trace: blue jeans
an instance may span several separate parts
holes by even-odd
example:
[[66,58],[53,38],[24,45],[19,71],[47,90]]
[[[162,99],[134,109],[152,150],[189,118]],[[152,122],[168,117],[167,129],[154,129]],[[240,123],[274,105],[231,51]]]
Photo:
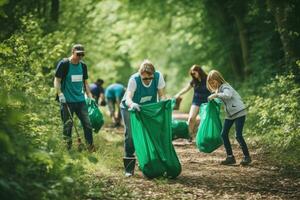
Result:
[[[85,139],[88,145],[92,145],[93,143],[92,128],[88,114],[88,112],[87,107],[85,102],[75,102],[77,103],[73,103],[61,104],[61,116],[63,123],[63,135],[68,145],[68,148],[70,148],[72,144],[72,130],[73,124],[70,118],[71,113],[72,118],[74,113],[75,113],[81,122],[82,126],[83,126],[84,134]],[[68,107],[69,109],[69,111],[68,112]]]
[[121,114],[123,119],[125,132],[125,141],[124,143],[125,157],[134,157],[135,150],[133,142],[132,135],[130,119],[130,114],[126,107],[125,109],[122,106],[121,110]]
[[227,155],[228,156],[233,155],[232,148],[229,140],[229,136],[228,136],[230,128],[232,127],[233,123],[235,123],[236,134],[236,138],[243,152],[244,156],[249,156],[249,153],[247,145],[244,139],[242,134],[246,116],[242,116],[238,118],[232,120],[226,119],[225,120],[223,128],[221,135],[222,135],[224,145]]

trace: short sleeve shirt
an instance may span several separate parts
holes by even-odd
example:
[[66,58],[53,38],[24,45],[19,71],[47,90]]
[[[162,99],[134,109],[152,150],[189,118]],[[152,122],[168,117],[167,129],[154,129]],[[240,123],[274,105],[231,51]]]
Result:
[[[68,72],[62,83],[61,87],[61,91],[62,91],[66,98],[66,101],[72,103],[77,102],[81,102],[85,101],[84,92],[84,83],[82,82],[88,78],[87,73],[84,73],[82,64],[81,62],[77,64],[75,64],[69,63],[69,67]],[[63,65],[64,64],[60,63],[57,68],[55,76],[59,78],[63,78]]]

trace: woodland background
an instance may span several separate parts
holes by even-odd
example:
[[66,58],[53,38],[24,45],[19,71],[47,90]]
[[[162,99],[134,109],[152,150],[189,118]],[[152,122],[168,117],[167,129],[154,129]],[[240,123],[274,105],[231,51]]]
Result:
[[[300,113],[299,108],[300,100],[300,1],[294,0],[151,0],[144,1],[130,0],[0,0],[0,80],[1,84],[0,95],[0,194],[3,199],[81,199],[92,194],[104,195],[95,189],[87,170],[103,170],[120,165],[118,154],[123,144],[104,142],[100,132],[96,137],[96,144],[103,147],[94,155],[82,153],[69,154],[65,152],[61,134],[61,124],[58,105],[54,100],[53,78],[56,65],[61,58],[70,56],[72,44],[79,43],[85,45],[86,53],[84,59],[89,69],[89,81],[92,82],[99,78],[105,79],[105,86],[116,81],[126,85],[130,75],[136,71],[140,63],[146,58],[150,59],[158,69],[165,75],[167,84],[166,92],[171,97],[190,81],[188,70],[194,64],[203,65],[206,72],[212,69],[217,69],[224,75],[225,79],[237,89],[249,107],[245,131],[247,141],[261,150],[261,155],[275,166],[287,171],[299,170],[300,162]],[[184,97],[182,112],[187,112],[191,101],[192,91]],[[122,188],[116,188],[114,193],[124,192]]]

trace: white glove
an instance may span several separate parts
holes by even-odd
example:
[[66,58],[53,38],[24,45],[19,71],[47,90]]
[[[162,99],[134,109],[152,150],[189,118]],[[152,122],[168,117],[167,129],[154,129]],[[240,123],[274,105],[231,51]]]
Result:
[[66,99],[63,93],[60,93],[59,96],[59,102],[62,103],[66,103]]
[[181,97],[177,94],[173,97],[176,99],[180,98]]
[[133,102],[130,106],[130,107],[131,110],[135,110],[140,111],[140,105],[136,103]]
[[218,97],[218,94],[211,94],[208,98],[208,100],[211,100]]

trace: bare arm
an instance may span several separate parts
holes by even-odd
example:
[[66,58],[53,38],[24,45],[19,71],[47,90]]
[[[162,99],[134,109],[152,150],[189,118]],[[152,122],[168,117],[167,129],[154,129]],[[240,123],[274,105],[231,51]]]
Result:
[[92,98],[92,94],[90,90],[89,85],[87,80],[84,80],[85,85],[84,83],[85,87],[85,91],[88,97],[91,98]]
[[59,78],[55,77],[54,80],[54,88],[55,88],[58,95],[61,93],[61,78]]
[[134,94],[132,93],[134,92],[128,91],[126,93],[126,102],[125,100],[126,105],[130,107],[130,106],[133,102],[132,99]]
[[98,105],[102,105],[101,104],[105,99],[104,93],[100,93],[100,95],[98,101]]
[[163,100],[166,99],[165,92],[164,94],[164,89],[158,89],[159,100]]
[[187,86],[186,86],[179,92],[175,95],[175,98],[177,98],[189,91],[192,87],[189,83]]

